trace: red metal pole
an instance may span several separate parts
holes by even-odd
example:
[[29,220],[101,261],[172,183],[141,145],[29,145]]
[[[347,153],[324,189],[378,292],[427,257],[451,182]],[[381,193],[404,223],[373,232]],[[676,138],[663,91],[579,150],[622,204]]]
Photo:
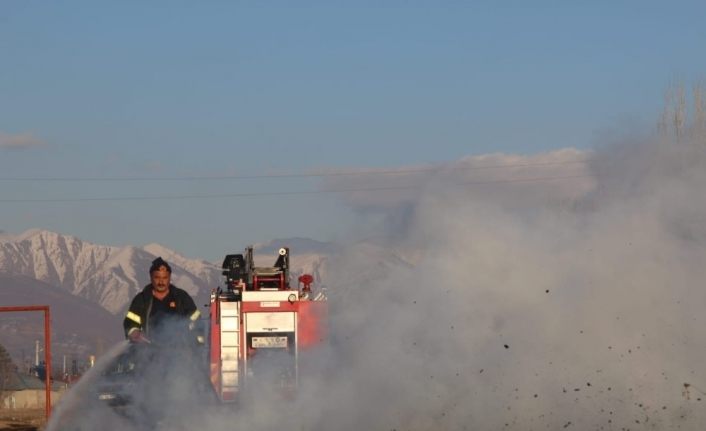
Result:
[[51,359],[50,344],[51,340],[50,327],[50,307],[46,305],[40,306],[4,306],[0,307],[0,312],[40,311],[44,311],[45,341],[45,405],[46,420],[49,419],[51,408],[51,385],[50,381],[51,377]]
[[44,306],[4,306],[0,307],[0,312],[26,311],[44,311],[44,310],[49,308],[49,306],[48,306],[42,305]]
[[51,345],[50,341],[51,336],[50,325],[50,310],[47,305],[44,310],[45,319],[45,362],[46,366],[45,381],[45,389],[46,419],[49,420],[51,409],[51,376],[52,372],[51,351]]

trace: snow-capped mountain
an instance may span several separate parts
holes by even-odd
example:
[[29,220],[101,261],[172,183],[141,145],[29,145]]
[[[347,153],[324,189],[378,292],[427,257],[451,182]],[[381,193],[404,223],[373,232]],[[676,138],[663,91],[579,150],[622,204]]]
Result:
[[[148,268],[155,257],[160,256],[169,262],[172,268],[172,282],[192,294],[198,307],[208,304],[208,297],[212,289],[222,284],[221,262],[211,263],[204,260],[186,258],[177,252],[158,244],[149,244],[143,247],[117,247],[93,244],[74,237],[44,230],[35,229],[16,235],[0,231],[0,305],[27,305],[46,304],[52,307],[52,326],[55,354],[85,361],[89,354],[95,354],[123,337],[122,324],[123,314],[133,296],[149,282]],[[306,239],[294,238],[255,245],[255,262],[257,266],[269,266],[276,262],[278,247],[291,247],[290,276],[293,287],[297,285],[297,277],[303,273],[313,274],[318,285],[325,275],[328,256],[336,251],[335,246]],[[0,322],[3,343],[20,362],[23,355],[34,348],[34,340],[42,334],[42,320],[19,312]]]
[[[177,252],[158,244],[149,244],[143,247],[126,246],[118,247],[92,244],[71,236],[34,228],[19,235],[0,233],[0,274],[26,276],[59,288],[71,294],[98,304],[112,314],[122,314],[133,296],[149,282],[148,269],[152,260],[161,255],[172,267],[172,282],[194,296],[198,306],[205,304],[212,289],[222,284],[220,262],[214,263],[185,257]],[[273,241],[255,246],[255,263],[259,266],[270,266],[276,261],[278,247],[291,247],[290,271],[292,284],[296,285],[298,276],[305,272],[314,275],[316,282],[325,280],[327,256],[335,251],[335,247],[329,244],[300,238]]]
[[43,230],[33,229],[16,236],[6,234],[0,237],[0,273],[26,276],[60,288],[70,293],[98,304],[113,314],[121,314],[131,299],[149,280],[148,269],[152,260],[160,255],[169,262],[173,269],[172,282],[197,297],[203,297],[222,280],[220,267],[203,260],[185,258],[178,253],[156,244],[140,247],[115,247],[92,244],[74,237]]

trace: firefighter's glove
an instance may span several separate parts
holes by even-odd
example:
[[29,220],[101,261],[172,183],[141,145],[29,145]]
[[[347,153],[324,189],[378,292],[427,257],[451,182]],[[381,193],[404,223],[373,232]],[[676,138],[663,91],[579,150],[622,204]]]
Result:
[[145,344],[149,344],[150,340],[144,335],[142,331],[138,330],[134,330],[128,334],[128,338],[130,342],[134,343]]

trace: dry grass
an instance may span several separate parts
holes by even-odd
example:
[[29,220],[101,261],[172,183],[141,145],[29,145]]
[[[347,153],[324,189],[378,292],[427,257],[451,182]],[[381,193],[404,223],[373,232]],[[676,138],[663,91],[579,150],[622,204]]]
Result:
[[33,431],[43,429],[46,421],[44,409],[16,409],[12,410],[4,409],[0,409],[0,431],[12,430],[15,431]]

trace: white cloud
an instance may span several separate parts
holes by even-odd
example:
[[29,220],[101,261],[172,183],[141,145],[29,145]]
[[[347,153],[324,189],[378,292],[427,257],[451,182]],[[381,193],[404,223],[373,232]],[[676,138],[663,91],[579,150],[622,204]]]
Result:
[[11,150],[22,150],[32,148],[41,147],[46,145],[43,141],[37,138],[30,133],[15,134],[11,134],[0,132],[0,149]]
[[[343,195],[345,202],[355,210],[362,212],[382,211],[416,202],[420,195],[436,187],[463,189],[470,195],[494,196],[498,190],[504,191],[498,199],[507,199],[507,192],[514,190],[523,197],[530,193],[547,193],[564,198],[574,198],[585,193],[592,188],[593,181],[586,162],[590,159],[590,152],[569,148],[533,155],[492,154],[465,157],[457,161],[434,165],[425,165],[379,170],[362,170],[356,175],[326,177],[323,188],[334,190],[353,190]],[[519,196],[511,196],[514,200]]]

